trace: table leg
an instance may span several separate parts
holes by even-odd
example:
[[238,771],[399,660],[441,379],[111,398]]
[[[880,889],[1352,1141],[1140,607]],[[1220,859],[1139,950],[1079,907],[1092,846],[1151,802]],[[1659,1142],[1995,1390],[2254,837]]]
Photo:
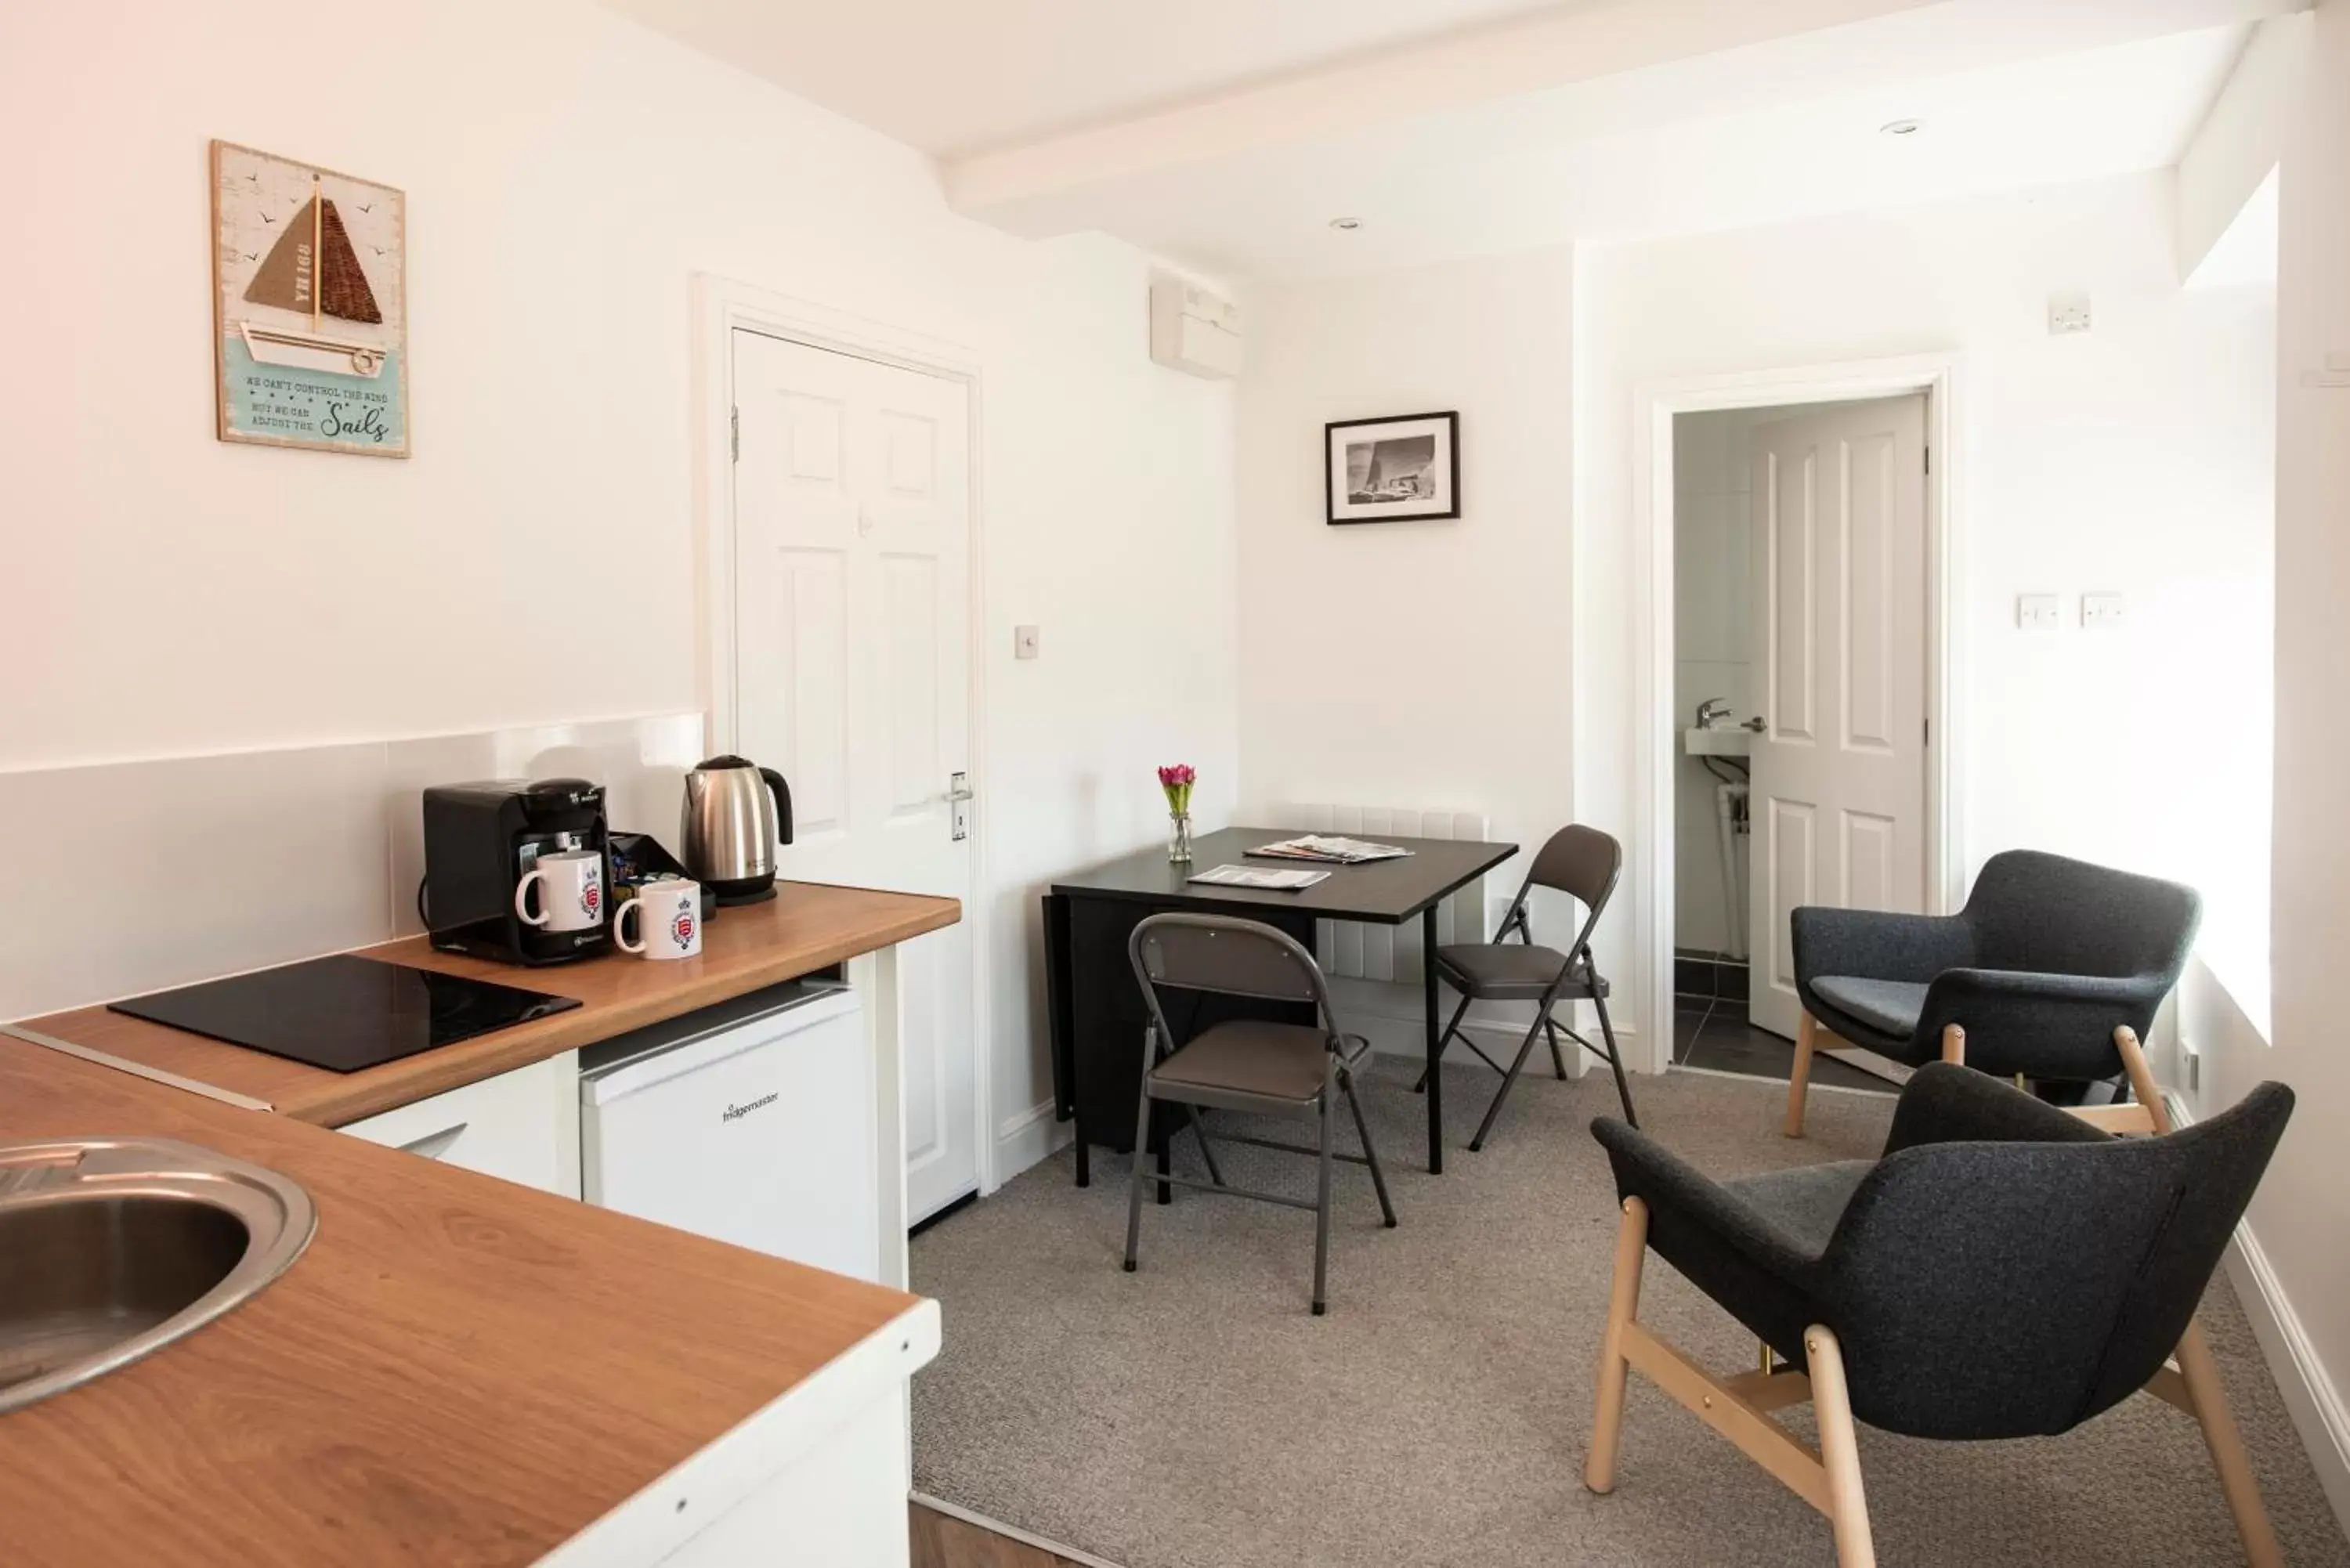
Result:
[[1429,1168],[1431,1174],[1442,1174],[1442,1136],[1441,1078],[1439,1064],[1440,1024],[1437,973],[1434,958],[1437,946],[1437,907],[1432,904],[1422,913],[1423,977],[1426,1042]]

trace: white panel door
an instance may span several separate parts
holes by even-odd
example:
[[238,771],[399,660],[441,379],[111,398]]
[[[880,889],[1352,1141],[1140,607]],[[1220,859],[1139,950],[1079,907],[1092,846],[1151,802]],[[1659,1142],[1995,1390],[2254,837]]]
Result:
[[1790,911],[1805,904],[1920,912],[1925,892],[1925,687],[1927,670],[1924,397],[1914,396],[1846,405],[1752,428],[1750,433],[1758,706],[1765,725],[1751,753],[1750,1021],[1792,1037],[1800,1015],[1790,947]]
[[[781,856],[783,877],[971,898],[971,846],[948,792],[968,774],[970,461],[968,387],[962,382],[739,330],[733,339],[733,388],[739,431],[735,472],[735,737],[742,754],[784,773],[793,791],[795,841]],[[910,1222],[977,1189],[977,1039],[968,929],[959,923],[901,949],[903,1080]]]

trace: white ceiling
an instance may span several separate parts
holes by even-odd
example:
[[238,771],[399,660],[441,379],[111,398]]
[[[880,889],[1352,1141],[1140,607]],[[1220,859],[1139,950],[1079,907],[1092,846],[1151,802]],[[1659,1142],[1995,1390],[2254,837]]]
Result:
[[606,5],[899,140],[941,157],[959,156],[1319,67],[1344,58],[1533,14],[1586,9],[1599,0],[602,0]]
[[[1143,174],[1087,191],[1055,226],[1097,227],[1212,274],[1284,279],[1380,268],[1547,245],[1734,229],[1835,213],[1963,197],[2166,167],[2175,161],[2243,46],[2244,27],[2230,26],[1983,69],[1741,107],[1737,111],[1583,138],[1545,135],[1540,113],[1523,113],[1515,137],[1482,122],[1456,131],[1425,123]],[[1907,117],[1923,121],[1916,135],[1892,138],[1879,128]],[[1333,232],[1331,218],[1359,218],[1355,232]]]
[[[2260,16],[2307,6],[2305,0],[602,0],[608,5],[938,156],[948,198],[967,213],[1029,235],[1100,229],[1212,275],[1285,279],[1558,244],[1714,230],[2162,168],[2177,161]],[[1918,136],[1887,138],[1877,128],[1902,117],[1927,122]],[[1352,234],[1330,229],[1339,215],[1362,220]]]

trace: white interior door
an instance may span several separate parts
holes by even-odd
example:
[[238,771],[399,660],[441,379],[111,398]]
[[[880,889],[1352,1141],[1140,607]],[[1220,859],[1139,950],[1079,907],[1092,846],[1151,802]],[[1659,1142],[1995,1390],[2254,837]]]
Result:
[[[739,432],[734,479],[735,746],[746,757],[784,773],[794,794],[795,840],[781,855],[784,877],[972,898],[967,812],[948,796],[969,775],[969,387],[960,381],[740,330],[733,333],[733,391]],[[901,949],[903,1076],[910,1222],[977,1188],[977,1057],[969,929],[960,924],[916,940]]]
[[1925,539],[1925,398],[1917,395],[1841,406],[1752,428],[1750,445],[1760,712],[1766,725],[1752,747],[1750,804],[1752,829],[1750,1021],[1792,1037],[1800,1014],[1790,948],[1790,911],[1806,904],[1921,912],[1925,890],[1925,745],[1928,607]]

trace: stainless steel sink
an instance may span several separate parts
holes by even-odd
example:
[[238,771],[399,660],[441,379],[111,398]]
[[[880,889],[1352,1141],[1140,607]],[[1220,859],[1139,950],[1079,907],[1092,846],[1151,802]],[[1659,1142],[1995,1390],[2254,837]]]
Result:
[[181,1338],[246,1301],[283,1273],[306,1249],[317,1227],[313,1204],[299,1185],[278,1174],[182,1141],[94,1137],[55,1143],[0,1145],[0,1415],[83,1384]]

